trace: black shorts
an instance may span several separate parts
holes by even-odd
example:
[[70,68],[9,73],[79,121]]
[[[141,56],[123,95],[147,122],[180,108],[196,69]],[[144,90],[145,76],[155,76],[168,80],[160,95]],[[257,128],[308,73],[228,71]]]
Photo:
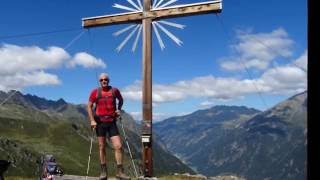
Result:
[[97,136],[100,137],[106,137],[107,132],[109,138],[115,136],[119,135],[119,132],[115,121],[111,122],[97,122],[96,131]]

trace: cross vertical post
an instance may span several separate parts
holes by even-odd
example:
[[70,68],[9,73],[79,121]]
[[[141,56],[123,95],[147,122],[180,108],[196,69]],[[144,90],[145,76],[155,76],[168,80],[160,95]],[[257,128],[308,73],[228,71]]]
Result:
[[[145,177],[153,177],[153,170],[152,147],[152,26],[152,19],[147,17],[142,20],[143,30],[143,85],[142,90],[143,88],[142,98],[143,128],[141,139],[143,143],[142,157],[143,163],[143,168]],[[150,11],[151,7],[151,0],[143,0],[143,12],[146,13]]]

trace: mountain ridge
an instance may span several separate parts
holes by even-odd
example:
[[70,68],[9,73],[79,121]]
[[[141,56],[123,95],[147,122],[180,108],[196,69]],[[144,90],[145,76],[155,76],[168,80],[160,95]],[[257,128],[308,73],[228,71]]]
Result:
[[[247,111],[238,111],[238,115],[232,113],[225,116],[216,109],[220,109],[216,107],[200,111],[197,111],[186,116],[171,118],[155,124],[155,131],[159,136],[163,144],[173,153],[180,157],[181,159],[200,173],[209,176],[216,176],[227,172],[245,177],[248,179],[279,179],[279,177],[286,179],[302,179],[305,177],[306,145],[306,111],[307,91],[295,95],[267,110],[262,112],[249,114],[241,114]],[[217,111],[211,112],[215,108]],[[210,118],[206,115],[211,114]]]

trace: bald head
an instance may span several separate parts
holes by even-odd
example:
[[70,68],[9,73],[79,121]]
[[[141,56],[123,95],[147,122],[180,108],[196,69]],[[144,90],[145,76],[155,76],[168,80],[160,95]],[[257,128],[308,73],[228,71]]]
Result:
[[101,73],[99,77],[99,80],[101,87],[105,88],[103,87],[108,87],[110,79],[109,80],[109,75],[106,73]]
[[101,73],[99,76],[99,80],[104,79],[108,79],[109,81],[109,75],[106,73]]

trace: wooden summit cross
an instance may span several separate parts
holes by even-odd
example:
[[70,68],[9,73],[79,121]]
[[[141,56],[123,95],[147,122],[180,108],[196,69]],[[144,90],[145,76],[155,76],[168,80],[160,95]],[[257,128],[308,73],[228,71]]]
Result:
[[[221,0],[197,3],[173,6],[169,7],[152,8],[152,0],[143,0],[143,11],[132,12],[85,18],[82,19],[83,27],[87,28],[119,24],[130,23],[142,23],[143,27],[143,86],[142,90],[143,114],[142,129],[141,138],[143,146],[143,154],[142,152],[144,175],[146,177],[153,177],[152,144],[152,21],[177,17],[187,16],[212,13],[220,13],[222,9],[222,4]],[[129,2],[133,1],[127,0]]]

